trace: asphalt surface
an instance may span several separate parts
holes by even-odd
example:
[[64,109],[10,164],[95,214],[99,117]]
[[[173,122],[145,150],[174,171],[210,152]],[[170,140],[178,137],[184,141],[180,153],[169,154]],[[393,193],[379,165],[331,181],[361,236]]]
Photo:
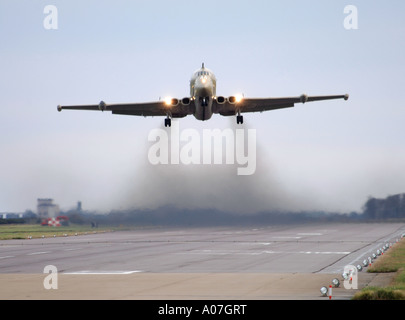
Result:
[[[337,277],[342,281],[341,275],[346,265],[357,265],[386,243],[394,243],[405,231],[405,224],[324,224],[246,228],[225,227],[209,228],[165,228],[143,229],[125,232],[100,233],[78,236],[24,240],[8,240],[0,242],[0,299],[225,299],[321,299],[319,290],[322,285],[329,286],[332,278]],[[46,276],[44,268],[50,265],[57,269],[58,289],[45,289],[43,283]],[[363,272],[359,274],[359,287],[367,285],[382,278]],[[341,287],[334,289],[334,297],[344,299],[350,298],[356,290],[347,290]]]

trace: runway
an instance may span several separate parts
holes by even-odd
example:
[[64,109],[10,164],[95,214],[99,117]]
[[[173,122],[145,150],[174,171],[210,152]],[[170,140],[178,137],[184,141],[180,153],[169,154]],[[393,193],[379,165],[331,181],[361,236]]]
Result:
[[[165,228],[139,229],[132,231],[90,234],[81,236],[24,240],[9,240],[0,242],[0,299],[7,299],[224,299],[320,299],[319,289],[323,285],[329,285],[333,277],[340,277],[345,265],[357,265],[386,243],[393,242],[405,232],[405,224],[321,224],[286,226],[271,226],[252,228],[221,227],[215,228]],[[57,268],[59,286],[57,290],[47,290],[43,288],[44,269],[48,264]],[[374,281],[381,281],[381,277],[363,272],[358,279],[362,286]],[[335,297],[348,298],[354,294],[354,290],[335,288]]]

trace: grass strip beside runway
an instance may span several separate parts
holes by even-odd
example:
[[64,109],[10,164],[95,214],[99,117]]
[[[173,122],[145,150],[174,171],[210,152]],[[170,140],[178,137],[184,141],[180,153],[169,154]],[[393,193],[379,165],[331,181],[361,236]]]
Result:
[[353,299],[356,300],[405,300],[405,237],[401,241],[393,245],[393,247],[377,259],[377,261],[369,268],[368,272],[373,273],[378,273],[397,272],[390,286],[382,288],[378,287],[366,287],[355,295]]
[[115,228],[93,228],[89,226],[75,225],[64,226],[58,227],[46,226],[27,224],[19,224],[11,225],[5,224],[7,225],[0,225],[0,240],[19,239],[30,239],[39,238],[71,236],[87,234],[94,233],[99,233],[113,231]]

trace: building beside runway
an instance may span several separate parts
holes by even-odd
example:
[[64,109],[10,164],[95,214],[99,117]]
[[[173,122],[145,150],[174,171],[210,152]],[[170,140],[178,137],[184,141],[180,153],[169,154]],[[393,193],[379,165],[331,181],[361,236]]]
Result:
[[56,218],[60,213],[60,209],[58,205],[53,203],[53,199],[45,198],[40,198],[38,199],[37,200],[37,213],[40,218]]

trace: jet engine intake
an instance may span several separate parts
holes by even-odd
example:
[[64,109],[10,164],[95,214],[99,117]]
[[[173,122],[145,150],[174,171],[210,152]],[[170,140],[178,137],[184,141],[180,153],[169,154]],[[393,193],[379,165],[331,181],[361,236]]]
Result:
[[165,100],[164,100],[166,105],[169,106],[177,106],[179,103],[179,99],[173,98],[165,98]]
[[216,99],[217,103],[220,104],[224,104],[226,102],[226,98],[222,96],[218,96]]
[[235,104],[237,99],[236,98],[235,96],[232,96],[228,97],[228,102],[231,104]]
[[185,106],[189,105],[191,100],[189,99],[191,98],[186,97],[181,100],[182,105],[186,105]]
[[235,96],[231,96],[228,98],[228,102],[231,104],[235,104],[240,103],[243,99],[243,95],[237,95]]

